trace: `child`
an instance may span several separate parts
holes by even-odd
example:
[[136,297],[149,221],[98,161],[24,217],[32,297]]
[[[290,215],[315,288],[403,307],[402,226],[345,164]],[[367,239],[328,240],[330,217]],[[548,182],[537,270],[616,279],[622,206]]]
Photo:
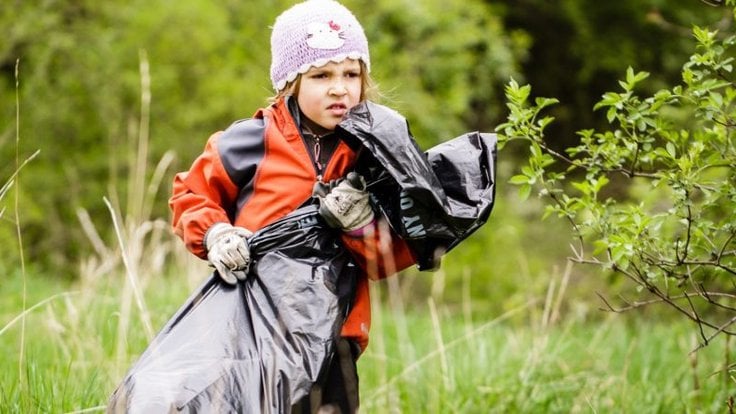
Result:
[[276,19],[271,36],[271,78],[276,94],[271,105],[258,110],[251,119],[236,122],[226,130],[210,136],[203,153],[194,161],[189,171],[176,174],[170,205],[173,212],[173,227],[192,253],[209,261],[224,282],[234,285],[247,277],[250,259],[247,237],[312,200],[316,182],[331,190],[319,196],[320,213],[328,223],[342,231],[341,241],[362,270],[350,311],[345,322],[336,348],[339,357],[333,358],[322,383],[294,410],[310,410],[316,407],[331,407],[346,413],[356,411],[358,404],[358,387],[354,361],[367,345],[370,322],[370,309],[367,278],[378,279],[410,266],[415,261],[404,241],[394,234],[380,234],[382,218],[375,215],[359,179],[342,179],[355,168],[356,154],[333,131],[351,108],[366,99],[371,87],[369,49],[363,29],[351,12],[334,0],[308,0],[285,11]]

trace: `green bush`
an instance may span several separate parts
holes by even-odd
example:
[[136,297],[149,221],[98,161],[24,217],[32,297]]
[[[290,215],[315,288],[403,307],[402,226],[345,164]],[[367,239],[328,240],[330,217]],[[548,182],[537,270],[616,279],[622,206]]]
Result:
[[636,87],[649,76],[630,68],[620,83],[621,91],[605,93],[594,109],[602,109],[613,128],[607,131],[583,130],[579,132],[580,144],[558,153],[545,140],[544,130],[554,119],[543,115],[545,108],[556,103],[556,99],[538,98],[530,102],[531,88],[512,81],[506,91],[510,112],[507,122],[498,127],[503,133],[502,145],[514,140],[527,141],[529,150],[528,163],[509,181],[520,186],[520,192],[527,197],[535,187],[548,203],[545,215],[557,215],[570,223],[577,241],[572,250],[572,261],[591,265],[624,277],[637,286],[642,296],[625,299],[619,305],[605,301],[610,310],[622,311],[661,302],[698,325],[703,347],[719,334],[736,335],[736,297],[733,292],[736,269],[736,224],[733,220],[736,203],[736,86],[733,82],[733,55],[736,36],[695,26],[693,32],[698,48],[682,69],[682,84],[646,97],[637,96]]

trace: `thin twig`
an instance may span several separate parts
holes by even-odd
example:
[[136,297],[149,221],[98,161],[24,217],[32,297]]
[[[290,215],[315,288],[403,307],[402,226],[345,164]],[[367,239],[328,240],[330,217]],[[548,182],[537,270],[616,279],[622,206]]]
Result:
[[694,305],[690,296],[686,296],[687,301],[692,311],[692,318],[698,326],[701,338],[705,341],[706,345],[708,343],[708,339],[706,338],[705,333],[703,327],[703,321],[696,309]]
[[[627,312],[631,310],[664,302],[662,298],[653,299],[633,302],[626,301],[627,306],[615,308],[611,307],[609,303],[603,300],[612,312],[620,313]],[[727,293],[715,292],[705,292],[703,293],[712,296],[723,296],[733,300],[736,296]],[[703,296],[700,294],[684,293],[681,295],[671,296],[671,300],[676,300],[685,299],[686,296]],[[595,294],[602,299],[601,293],[597,292]]]
[[708,345],[713,338],[719,334],[724,333],[731,335],[734,335],[728,333],[731,332],[725,329],[736,323],[736,315],[730,319],[730,320],[718,327],[716,329],[711,335],[705,338],[704,342],[698,345],[691,353],[703,348]]

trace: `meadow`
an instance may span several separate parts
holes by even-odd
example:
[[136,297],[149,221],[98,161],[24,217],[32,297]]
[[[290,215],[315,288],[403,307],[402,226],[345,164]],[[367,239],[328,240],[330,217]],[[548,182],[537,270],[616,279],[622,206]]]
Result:
[[[654,309],[622,314],[601,311],[595,293],[599,288],[609,295],[622,286],[592,272],[559,264],[568,235],[558,221],[528,226],[529,220],[538,220],[540,206],[536,200],[521,201],[509,191],[502,196],[489,223],[455,251],[450,252],[436,273],[410,271],[372,284],[373,316],[370,346],[358,361],[362,413],[732,413],[736,391],[732,362],[735,354],[729,337],[721,335],[706,348],[693,352],[701,341],[695,325]],[[107,243],[81,209],[78,220],[89,240],[88,253],[73,279],[41,273],[33,263],[0,263],[4,276],[0,284],[0,413],[73,413],[104,412],[107,399],[150,340],[210,272],[207,265],[186,251],[165,220],[150,215],[151,198],[141,195],[136,214],[120,214],[117,200],[105,198],[116,241]],[[160,174],[154,174],[150,188],[159,186]],[[502,176],[508,175],[506,162],[499,167]]]
[[[732,413],[736,389],[733,367],[734,352],[729,337],[722,335],[705,348],[692,352],[702,342],[695,325],[670,314],[649,310],[620,314],[600,311],[596,291],[612,296],[623,287],[604,275],[563,263],[568,235],[559,222],[549,220],[537,225],[541,207],[537,200],[523,201],[505,189],[489,223],[459,248],[449,253],[436,273],[410,271],[372,284],[373,318],[370,346],[358,361],[362,413]],[[109,226],[116,240],[105,242],[83,209],[78,212],[79,224],[89,239],[86,256],[72,279],[39,271],[35,263],[1,261],[0,305],[0,413],[73,413],[104,412],[107,399],[150,340],[210,272],[206,264],[187,252],[171,231],[167,221],[150,214],[156,192],[143,190],[161,187],[163,159],[149,183],[138,181],[138,203],[121,208],[117,198],[104,199],[110,213]],[[507,161],[498,166],[502,182],[509,174]],[[22,208],[17,215],[5,215],[6,220],[22,220]]]
[[[725,368],[733,357],[728,340],[723,337],[697,352],[691,352],[698,342],[693,326],[681,320],[661,320],[595,311],[575,311],[567,305],[564,275],[551,279],[546,293],[498,314],[474,311],[470,299],[456,304],[429,296],[423,301],[402,297],[400,284],[425,275],[392,278],[372,285],[375,310],[370,347],[359,361],[362,413],[712,413],[732,412],[736,386]],[[158,328],[162,326],[209,270],[203,264],[181,257],[188,264],[180,274],[137,279],[133,275],[62,282],[20,271],[5,278],[0,286],[0,353],[0,413],[60,413],[103,412],[107,398]]]

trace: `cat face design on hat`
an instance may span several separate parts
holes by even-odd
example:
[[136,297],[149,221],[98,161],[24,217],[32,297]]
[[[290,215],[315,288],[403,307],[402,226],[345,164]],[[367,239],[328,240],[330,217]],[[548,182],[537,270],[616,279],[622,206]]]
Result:
[[327,23],[317,22],[310,23],[307,27],[307,45],[312,48],[317,49],[325,49],[329,50],[341,48],[345,41],[342,35],[343,34],[340,25],[331,21]]

